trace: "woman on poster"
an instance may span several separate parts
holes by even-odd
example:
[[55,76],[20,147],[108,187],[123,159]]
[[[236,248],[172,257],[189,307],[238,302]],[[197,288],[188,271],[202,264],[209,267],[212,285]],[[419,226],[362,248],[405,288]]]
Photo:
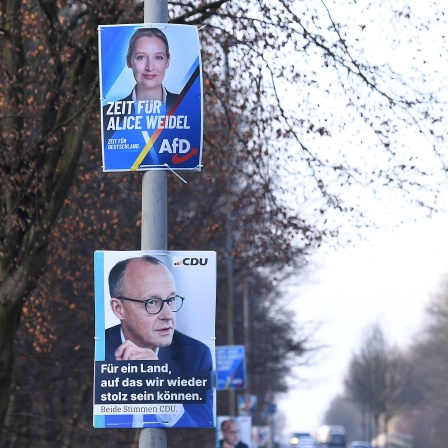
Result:
[[129,115],[145,115],[150,114],[165,115],[169,110],[179,95],[168,91],[163,84],[165,73],[170,64],[170,55],[169,44],[166,36],[159,28],[139,28],[132,36],[129,43],[126,59],[127,68],[131,68],[136,84],[128,96],[118,101],[109,104],[103,108],[104,129],[107,134],[106,138],[110,138],[115,130],[123,129],[123,118]]

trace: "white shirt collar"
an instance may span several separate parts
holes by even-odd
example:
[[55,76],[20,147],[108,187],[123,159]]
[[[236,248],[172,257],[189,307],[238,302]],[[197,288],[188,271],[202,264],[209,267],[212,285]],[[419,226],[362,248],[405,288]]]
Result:
[[[136,92],[136,88],[134,87],[132,91],[132,99],[134,103],[134,107],[136,111],[137,109],[137,103]],[[163,99],[162,97],[163,106],[166,107],[166,104],[167,92],[164,86],[162,84],[162,89]]]

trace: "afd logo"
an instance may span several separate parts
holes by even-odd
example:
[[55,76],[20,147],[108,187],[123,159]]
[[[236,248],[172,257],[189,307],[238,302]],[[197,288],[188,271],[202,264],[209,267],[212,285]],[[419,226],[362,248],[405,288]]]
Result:
[[208,262],[208,258],[187,258],[173,257],[173,265],[174,267],[187,266],[206,266]]

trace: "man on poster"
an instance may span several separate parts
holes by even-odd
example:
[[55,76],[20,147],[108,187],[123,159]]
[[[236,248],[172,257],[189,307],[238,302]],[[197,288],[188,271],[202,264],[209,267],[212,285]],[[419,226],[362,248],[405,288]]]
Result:
[[248,445],[241,441],[239,435],[239,426],[237,421],[233,419],[227,419],[222,421],[221,426],[221,431],[223,438],[220,440],[219,445],[220,448],[248,448]]
[[[119,319],[121,323],[106,330],[105,361],[126,361],[149,360],[168,362],[173,366],[173,375],[191,376],[198,375],[210,377],[212,370],[212,361],[210,349],[203,343],[175,330],[176,314],[181,308],[185,299],[177,294],[173,276],[164,264],[155,257],[146,255],[119,261],[110,271],[109,276],[110,306],[115,316]],[[166,426],[187,427],[210,427],[213,420],[213,402],[212,389],[206,391],[206,401],[205,405],[191,404],[183,404],[183,414],[163,416],[164,420],[169,417],[169,422],[156,417],[161,423],[165,422]]]

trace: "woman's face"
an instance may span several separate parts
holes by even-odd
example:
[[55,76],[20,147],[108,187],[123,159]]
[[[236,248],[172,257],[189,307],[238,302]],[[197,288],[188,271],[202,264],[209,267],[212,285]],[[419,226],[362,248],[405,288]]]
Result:
[[134,50],[132,54],[130,62],[134,77],[137,83],[137,89],[141,91],[148,90],[158,89],[161,85],[164,78],[166,69],[169,67],[169,59],[166,54],[166,48],[163,41],[157,37],[142,36],[136,40]]

